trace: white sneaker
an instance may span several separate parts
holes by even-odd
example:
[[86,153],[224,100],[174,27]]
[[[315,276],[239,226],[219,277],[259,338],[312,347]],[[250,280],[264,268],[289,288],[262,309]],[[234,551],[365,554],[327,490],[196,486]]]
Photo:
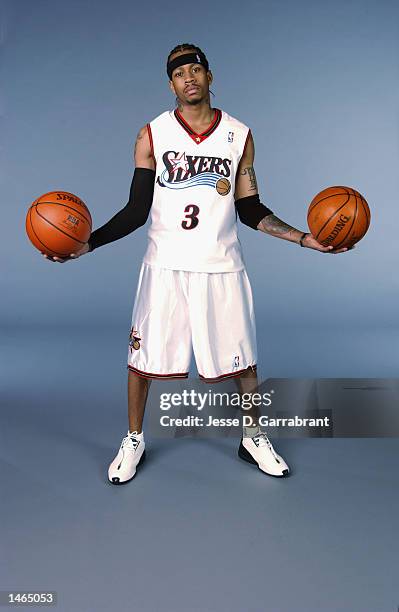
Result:
[[111,483],[117,485],[124,484],[130,481],[136,475],[136,469],[145,459],[145,446],[143,433],[139,434],[135,431],[130,433],[128,433],[123,439],[118,452],[116,456],[110,465],[108,471],[108,478]]
[[246,461],[257,465],[260,470],[271,476],[282,477],[288,475],[290,471],[288,466],[282,457],[277,454],[267,436],[264,432],[261,432],[253,437],[244,437],[242,438],[238,452],[239,457]]

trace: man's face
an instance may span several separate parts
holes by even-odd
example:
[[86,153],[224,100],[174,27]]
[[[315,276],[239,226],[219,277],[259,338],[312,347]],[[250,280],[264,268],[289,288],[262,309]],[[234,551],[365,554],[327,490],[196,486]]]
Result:
[[[172,91],[181,101],[191,105],[196,105],[208,98],[209,92],[209,87],[212,81],[212,75],[210,71],[206,72],[205,68],[200,64],[185,64],[175,69],[172,74],[172,79],[169,84]],[[171,58],[172,59],[188,53],[192,53],[192,51],[175,53]]]

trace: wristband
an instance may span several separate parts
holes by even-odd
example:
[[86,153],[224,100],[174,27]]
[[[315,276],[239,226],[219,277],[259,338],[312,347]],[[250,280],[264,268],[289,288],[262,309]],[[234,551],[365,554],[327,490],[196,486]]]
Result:
[[304,232],[299,240],[299,243],[301,247],[304,247],[303,243],[302,242],[302,241],[305,237],[307,234],[307,232]]

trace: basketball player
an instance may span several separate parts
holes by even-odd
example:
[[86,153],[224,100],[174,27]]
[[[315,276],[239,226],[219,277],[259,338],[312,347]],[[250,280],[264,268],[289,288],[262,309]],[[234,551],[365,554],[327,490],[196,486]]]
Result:
[[[139,131],[134,150],[135,168],[128,204],[103,226],[93,232],[82,249],[66,258],[48,258],[63,263],[127,235],[145,223],[151,210],[148,245],[141,267],[132,317],[128,351],[128,414],[129,428],[108,471],[109,483],[118,484],[129,482],[146,456],[142,425],[145,406],[151,379],[187,378],[192,344],[200,378],[210,383],[234,377],[240,391],[255,390],[257,383],[257,356],[255,323],[251,289],[237,233],[236,217],[252,229],[325,253],[339,253],[348,250],[322,246],[310,233],[300,231],[287,224],[260,202],[254,167],[254,141],[249,127],[222,110],[210,106],[210,88],[213,78],[206,56],[198,46],[184,43],[170,51],[167,62],[170,89],[176,97],[176,109],[162,113]],[[289,473],[289,466],[275,450],[255,418],[251,427],[244,428],[239,450],[240,458],[256,465],[266,474],[281,477]]]

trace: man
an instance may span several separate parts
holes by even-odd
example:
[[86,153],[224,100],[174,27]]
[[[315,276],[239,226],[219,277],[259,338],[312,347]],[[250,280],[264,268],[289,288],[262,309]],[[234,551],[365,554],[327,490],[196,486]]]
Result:
[[[200,378],[209,383],[234,377],[240,390],[256,389],[256,333],[251,290],[237,234],[236,217],[251,228],[318,251],[339,253],[348,250],[322,246],[312,235],[287,225],[260,202],[254,168],[254,143],[250,128],[220,109],[211,108],[209,90],[213,78],[206,56],[199,47],[186,43],[173,48],[168,57],[167,68],[170,89],[176,95],[177,109],[162,113],[139,131],[135,146],[135,170],[128,204],[106,224],[92,233],[89,240],[78,253],[71,254],[69,258],[49,258],[55,261],[64,262],[127,235],[145,223],[151,209],[151,223],[148,234],[148,246],[142,263],[132,317],[128,357],[128,412],[129,428],[108,471],[109,483],[123,484],[131,480],[145,457],[145,446],[142,425],[145,406],[151,379],[187,378],[192,344]],[[276,451],[254,418],[251,427],[244,427],[239,452],[241,458],[256,465],[266,474],[280,477],[289,474],[289,467]]]

